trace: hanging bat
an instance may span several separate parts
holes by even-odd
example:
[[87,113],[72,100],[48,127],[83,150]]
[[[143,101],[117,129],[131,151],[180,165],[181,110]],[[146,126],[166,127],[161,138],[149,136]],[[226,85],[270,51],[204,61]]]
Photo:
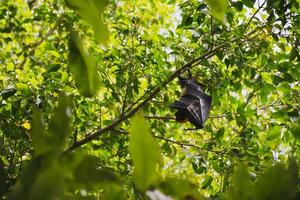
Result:
[[193,80],[185,79],[180,77],[179,79],[179,83],[182,89],[182,93],[180,99],[169,105],[169,107],[177,109],[177,112],[175,113],[176,121],[180,122],[184,122],[188,121],[196,127],[195,129],[188,129],[190,130],[194,130],[203,128],[204,123],[208,116],[211,105],[211,97],[204,92],[199,83],[198,83]]

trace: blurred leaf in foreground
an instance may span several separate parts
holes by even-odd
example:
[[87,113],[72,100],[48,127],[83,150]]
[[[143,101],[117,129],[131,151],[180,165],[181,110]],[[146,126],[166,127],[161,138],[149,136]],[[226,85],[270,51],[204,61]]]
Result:
[[209,6],[211,10],[213,16],[217,19],[223,22],[224,24],[225,20],[225,14],[227,10],[228,2],[228,0],[205,0]]
[[91,25],[94,31],[95,37],[98,42],[100,42],[105,43],[108,37],[108,32],[107,27],[104,23],[102,18],[105,8],[108,4],[107,0],[84,0],[86,1],[78,0],[67,0],[67,5],[77,13],[80,17]]
[[158,144],[153,137],[150,132],[147,124],[144,119],[142,114],[140,113],[131,119],[131,125],[130,140],[129,149],[133,161],[134,167],[134,176],[135,182],[138,188],[142,190],[146,190],[150,186],[156,182],[157,178],[156,167],[159,162],[160,158],[160,150]]
[[72,32],[69,44],[69,66],[71,70],[75,83],[79,90],[79,91],[83,96],[88,97],[95,95],[100,85],[99,80],[99,78],[96,67],[96,64],[93,57],[88,53],[88,51],[83,44],[77,32]]

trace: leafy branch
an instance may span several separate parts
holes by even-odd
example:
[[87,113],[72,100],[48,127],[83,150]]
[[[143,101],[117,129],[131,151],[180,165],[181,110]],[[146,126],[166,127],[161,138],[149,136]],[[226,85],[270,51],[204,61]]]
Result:
[[154,88],[150,93],[148,97],[147,97],[139,104],[137,106],[126,112],[126,114],[122,115],[117,119],[109,125],[96,131],[93,133],[87,136],[81,140],[74,143],[68,148],[64,151],[64,154],[66,154],[97,138],[103,133],[112,130],[118,125],[129,118],[133,116],[137,111],[143,107],[150,101],[169,83],[182,74],[182,73],[195,66],[201,61],[205,59],[208,59],[215,55],[218,51],[234,43],[238,43],[242,41],[244,37],[248,37],[252,35],[258,31],[256,30],[261,30],[262,27],[258,27],[260,28],[251,32],[243,37],[234,38],[231,40],[223,43],[204,53],[200,56],[188,62],[178,69],[173,72],[170,76],[159,85]]

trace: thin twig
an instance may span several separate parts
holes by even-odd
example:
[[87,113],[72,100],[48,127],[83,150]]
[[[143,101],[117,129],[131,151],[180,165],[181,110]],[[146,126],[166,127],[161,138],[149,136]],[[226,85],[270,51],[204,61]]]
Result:
[[158,138],[170,143],[171,143],[181,146],[181,147],[186,146],[190,147],[195,148],[202,151],[207,151],[217,153],[223,153],[223,150],[217,150],[207,149],[197,146],[193,144],[188,143],[184,141],[176,141],[166,138],[165,138],[161,136],[155,136],[153,137]]
[[260,10],[262,7],[263,9],[264,4],[268,1],[266,0],[258,7],[258,8],[255,12],[251,17],[250,19],[244,28],[242,32],[244,33],[247,29],[252,21],[256,15]]
[[211,28],[211,45],[210,49],[213,49],[214,45],[214,38],[213,25],[213,17],[211,14],[211,20],[210,24]]
[[147,119],[155,119],[168,120],[172,120],[170,121],[176,120],[176,118],[171,116],[143,116]]

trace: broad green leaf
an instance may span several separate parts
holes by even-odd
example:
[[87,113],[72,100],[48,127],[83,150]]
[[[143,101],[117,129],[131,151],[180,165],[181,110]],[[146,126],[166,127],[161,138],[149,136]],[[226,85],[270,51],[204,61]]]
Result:
[[188,180],[176,178],[168,178],[162,182],[159,186],[159,187],[163,192],[164,194],[174,197],[174,199],[199,199],[199,200],[203,198],[204,199],[197,191],[198,187],[195,184]]
[[217,19],[223,22],[224,24],[225,20],[225,14],[227,10],[228,2],[228,0],[205,0],[209,6],[211,10],[213,16]]
[[160,151],[159,147],[157,143],[149,131],[148,125],[143,118],[143,115],[140,113],[131,119],[131,125],[130,140],[129,149],[133,161],[134,169],[134,179],[137,186],[140,190],[145,190],[149,187],[154,184],[157,179],[156,167],[159,163],[160,159]]
[[277,140],[280,136],[281,131],[281,127],[279,126],[275,126],[271,128],[267,134],[267,140],[269,141],[273,140],[277,138]]
[[222,168],[220,167],[220,163],[216,160],[212,160],[209,162],[213,169],[218,173],[222,173]]
[[70,97],[69,97],[64,94],[63,93],[60,97],[57,107],[54,111],[54,113],[52,117],[51,118],[51,122],[50,122],[48,131],[45,139],[47,143],[49,146],[50,151],[56,152],[60,152],[63,150],[67,136],[70,134],[70,121],[72,113],[71,112],[72,110],[71,105],[71,101]]
[[193,17],[189,16],[190,15],[186,15],[184,16],[183,16],[181,24],[183,26],[190,26],[193,22]]
[[211,184],[213,180],[214,179],[210,176],[206,176],[202,183],[202,187],[200,188],[204,189],[208,188]]
[[243,3],[240,1],[236,1],[238,2],[234,2],[232,3],[233,7],[235,7],[236,10],[240,12],[242,11],[243,7]]
[[42,156],[32,159],[25,169],[23,169],[21,174],[17,182],[13,187],[12,192],[10,198],[12,200],[26,199],[30,199],[30,195],[31,187],[34,183],[38,176],[38,175],[42,168],[43,161],[43,157]]
[[78,0],[67,0],[67,5],[72,9],[84,20],[91,25],[94,31],[95,37],[98,42],[100,42],[105,43],[108,37],[108,32],[107,27],[104,23],[102,18],[106,5],[107,7],[108,1],[106,0],[84,0],[86,1]]
[[124,192],[122,188],[122,185],[109,182],[103,185],[103,188],[104,190],[102,199],[113,200],[124,200],[125,198]]
[[37,156],[47,152],[55,152],[59,153],[63,149],[66,138],[70,132],[71,105],[70,98],[63,94],[60,97],[57,107],[54,109],[48,131],[45,134],[44,129],[44,125],[42,121],[41,113],[35,111],[33,115],[32,132],[32,140],[35,153],[35,156]]
[[62,199],[64,192],[64,178],[65,180],[64,172],[60,166],[56,163],[54,162],[49,164],[53,164],[52,165],[46,169],[44,169],[40,172],[31,188],[30,195],[29,193],[30,198],[28,199],[40,199],[49,200],[58,199]]
[[259,178],[255,186],[254,198],[252,199],[266,200],[273,199],[271,200],[293,199],[292,197],[294,196],[296,190],[296,186],[294,184],[290,171],[286,170],[285,167],[279,164],[270,168],[260,177]]
[[83,188],[90,189],[99,189],[103,183],[107,184],[108,183],[114,183],[118,182],[118,178],[110,171],[109,170],[99,169],[99,168],[98,164],[99,160],[97,157],[91,156],[85,156],[82,160],[77,166],[74,170],[74,181]]
[[215,135],[216,140],[217,139],[223,136],[225,132],[225,128],[223,127],[217,131]]
[[235,171],[232,180],[232,184],[231,189],[227,192],[226,197],[226,199],[231,200],[251,200],[253,196],[253,192],[254,186],[253,182],[252,182],[246,167],[244,164],[241,164]]
[[99,78],[96,67],[96,64],[93,57],[88,53],[88,51],[83,44],[77,32],[72,32],[69,44],[69,66],[71,70],[75,83],[79,90],[79,91],[83,96],[88,97],[95,95],[100,85],[99,80]]
[[267,103],[269,94],[274,90],[275,90],[275,87],[273,85],[269,84],[265,84],[265,86],[264,84],[260,91],[260,95],[262,103]]
[[253,8],[254,2],[255,4],[255,0],[242,0],[243,4],[250,8]]
[[51,149],[48,142],[47,141],[46,136],[44,132],[44,125],[42,120],[43,120],[40,112],[36,110],[33,115],[32,130],[32,134],[31,132],[32,137],[32,141],[35,154],[35,156],[41,155],[50,149]]

